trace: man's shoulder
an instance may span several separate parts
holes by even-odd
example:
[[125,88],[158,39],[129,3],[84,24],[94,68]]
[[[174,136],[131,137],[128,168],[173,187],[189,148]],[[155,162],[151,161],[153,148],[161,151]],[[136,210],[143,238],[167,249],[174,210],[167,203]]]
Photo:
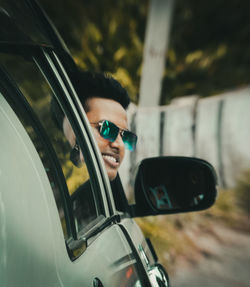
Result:
[[73,201],[82,197],[83,197],[87,198],[86,197],[91,191],[91,187],[90,180],[87,181],[83,184],[79,186],[76,190],[71,196],[71,198]]

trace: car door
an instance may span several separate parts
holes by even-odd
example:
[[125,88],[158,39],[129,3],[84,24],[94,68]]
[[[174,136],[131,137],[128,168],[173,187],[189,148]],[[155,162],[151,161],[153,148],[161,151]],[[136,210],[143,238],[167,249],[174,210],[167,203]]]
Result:
[[[104,286],[148,286],[149,282],[143,266],[131,241],[119,224],[119,217],[116,213],[108,181],[88,124],[86,118],[79,105],[72,86],[59,59],[53,50],[49,48],[43,48],[26,45],[12,45],[10,51],[6,53],[6,49],[0,50],[1,78],[1,94],[8,106],[13,112],[30,140],[29,147],[33,149],[32,153],[36,154],[35,169],[40,172],[43,167],[44,174],[38,174],[39,180],[44,183],[42,189],[49,214],[48,225],[52,230],[52,240],[47,243],[52,251],[55,262],[49,270],[56,273],[55,277],[62,286]],[[53,112],[52,104],[54,101],[59,108],[63,121],[67,121],[74,132],[83,162],[81,168],[73,165],[71,155],[75,148],[75,144],[70,143],[65,135],[60,123]],[[32,282],[27,282],[28,274],[24,275],[28,266],[19,266],[19,273],[23,281],[20,286],[33,286],[43,286],[46,281]],[[83,199],[84,212],[76,206],[75,193],[84,194]],[[35,237],[29,243],[39,248],[40,238]],[[42,260],[39,256],[32,261],[32,268],[36,269],[36,262]],[[28,217],[35,218],[35,211],[31,210]],[[18,190],[4,190],[18,195]],[[33,198],[25,198],[32,206]],[[33,234],[39,234],[35,228],[39,229],[39,226],[34,227]],[[13,261],[8,268],[13,268]],[[45,208],[41,203],[40,209]],[[42,217],[43,210],[39,210]],[[22,169],[18,172],[22,174]],[[38,263],[37,268],[41,268]]]
[[121,220],[120,225],[126,235],[133,244],[144,267],[149,277],[151,286],[169,286],[169,280],[168,275],[166,271],[162,265],[158,262],[158,258],[155,250],[150,239],[145,237],[141,229],[133,218],[130,218],[134,215],[133,204],[129,205],[123,189],[123,186],[118,175],[117,178],[111,183],[112,191],[114,195],[116,207],[121,213]]

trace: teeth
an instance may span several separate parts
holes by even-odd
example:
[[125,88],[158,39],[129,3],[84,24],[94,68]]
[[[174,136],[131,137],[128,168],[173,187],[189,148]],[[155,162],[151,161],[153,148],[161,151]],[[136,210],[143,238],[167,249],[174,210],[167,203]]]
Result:
[[116,162],[116,159],[114,157],[107,155],[103,155],[103,158],[107,158],[106,159],[111,161]]

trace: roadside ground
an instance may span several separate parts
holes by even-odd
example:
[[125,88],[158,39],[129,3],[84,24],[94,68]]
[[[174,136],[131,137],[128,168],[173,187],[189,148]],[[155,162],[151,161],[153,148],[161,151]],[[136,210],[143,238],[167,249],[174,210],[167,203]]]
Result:
[[213,227],[213,234],[207,233],[201,234],[197,237],[194,232],[193,236],[196,236],[196,241],[201,251],[202,256],[195,262],[193,262],[187,258],[179,258],[177,263],[175,272],[171,277],[171,287],[182,287],[186,286],[199,287],[197,286],[208,287],[212,286],[215,287],[250,287],[250,273],[249,269],[250,265],[250,233],[237,230],[216,223]]
[[248,173],[246,184],[240,184],[233,190],[220,190],[216,204],[210,209],[200,212],[154,217],[147,217],[142,219],[138,219],[138,222],[144,232],[145,236],[150,238],[156,250],[160,261],[165,267],[168,273],[173,287],[191,286],[193,287],[200,286],[205,287],[210,286],[217,287],[228,286],[243,287],[250,286],[250,200],[250,178]]

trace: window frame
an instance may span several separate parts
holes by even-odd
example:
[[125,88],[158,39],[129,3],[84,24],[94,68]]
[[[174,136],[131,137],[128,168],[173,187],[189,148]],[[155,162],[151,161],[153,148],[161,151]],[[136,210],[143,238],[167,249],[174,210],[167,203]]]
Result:
[[62,93],[60,93],[60,98],[55,92],[54,95],[60,104],[62,109],[67,117],[79,141],[80,148],[84,148],[85,144],[88,148],[89,154],[85,154],[86,160],[93,163],[93,168],[88,168],[91,177],[97,179],[95,188],[99,189],[101,193],[104,204],[106,218],[116,214],[116,209],[113,197],[112,196],[110,183],[104,166],[101,162],[103,161],[91,129],[89,122],[79,99],[67,73],[63,67],[61,60],[54,50],[46,48],[41,48],[42,52],[36,60],[37,64],[47,81],[51,86],[51,88],[54,92],[53,86],[55,83],[52,78],[57,79],[59,85],[62,89]]

